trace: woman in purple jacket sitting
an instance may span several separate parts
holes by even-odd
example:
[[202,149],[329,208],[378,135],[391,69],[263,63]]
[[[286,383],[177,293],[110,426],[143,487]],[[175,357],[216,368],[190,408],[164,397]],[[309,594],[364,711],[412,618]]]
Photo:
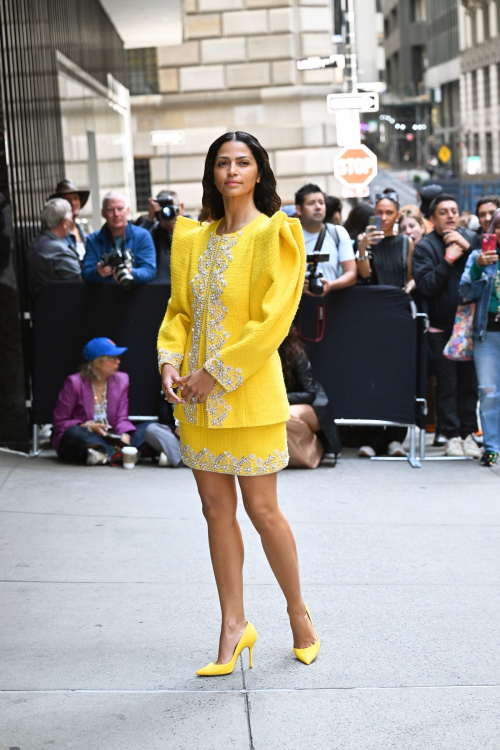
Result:
[[96,465],[109,463],[115,449],[114,444],[103,436],[109,430],[120,435],[123,442],[140,450],[144,444],[144,434],[148,424],[144,423],[137,428],[128,420],[128,398],[129,376],[125,373],[119,372],[120,361],[119,356],[127,351],[127,347],[117,347],[109,338],[93,338],[84,348],[83,353],[85,361],[78,373],[68,376],[59,395],[53,418],[52,444],[61,459],[68,461]]

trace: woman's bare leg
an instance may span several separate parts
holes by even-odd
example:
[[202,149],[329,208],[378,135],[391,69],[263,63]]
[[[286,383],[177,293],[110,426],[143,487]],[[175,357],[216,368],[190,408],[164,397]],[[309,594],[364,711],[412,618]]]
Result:
[[277,498],[277,474],[252,477],[238,477],[242,493],[245,510],[260,535],[263,548],[270,565],[287,601],[287,607],[296,648],[305,648],[313,644],[316,640],[315,634],[305,610],[305,606],[301,594],[297,551],[293,534],[285,517],[279,508]]
[[211,558],[221,606],[222,622],[217,663],[226,663],[231,660],[234,650],[246,624],[243,601],[243,577],[242,572],[244,557],[244,550],[240,527],[236,518],[237,496],[235,481],[233,476],[198,470],[193,471],[202,503],[203,513],[207,522]]
[[321,430],[321,426],[312,406],[308,404],[297,404],[290,406],[290,412],[293,416],[297,417],[307,424],[313,432],[317,432]]

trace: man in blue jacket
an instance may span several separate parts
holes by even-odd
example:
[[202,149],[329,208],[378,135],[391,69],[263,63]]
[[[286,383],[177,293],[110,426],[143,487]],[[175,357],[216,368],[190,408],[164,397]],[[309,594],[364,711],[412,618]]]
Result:
[[130,251],[133,257],[133,262],[131,271],[134,283],[138,284],[150,282],[155,278],[156,270],[156,259],[154,243],[148,231],[129,222],[130,210],[126,196],[117,191],[110,191],[104,197],[103,202],[102,215],[106,222],[101,230],[95,232],[87,238],[86,250],[82,266],[82,277],[87,283],[116,282],[116,271],[109,265],[104,265],[100,259],[104,255],[118,249]]

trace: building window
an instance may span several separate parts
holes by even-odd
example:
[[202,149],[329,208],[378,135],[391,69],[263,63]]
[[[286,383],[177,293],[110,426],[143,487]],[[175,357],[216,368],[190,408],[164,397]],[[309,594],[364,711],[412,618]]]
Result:
[[471,33],[471,46],[477,45],[477,15],[475,10],[470,10]]
[[490,71],[489,67],[483,67],[483,80],[484,102],[484,106],[489,107],[491,102],[491,98],[490,75]]
[[473,138],[473,155],[476,156],[480,156],[479,133],[474,133]]
[[492,133],[486,133],[486,156],[485,171],[488,173],[493,173],[493,150]]
[[482,12],[483,10],[483,39],[486,40],[490,38],[491,34],[489,14],[490,8],[490,2],[486,1],[483,5]]
[[410,15],[410,22],[422,22],[427,20],[426,9],[426,0],[411,0]]
[[131,95],[155,94],[159,92],[158,83],[157,49],[153,47],[151,48],[139,48],[126,50],[126,59],[129,87]]
[[136,194],[137,210],[142,211],[149,210],[149,205],[148,201],[151,196],[151,187],[150,164],[149,159],[136,158],[134,161],[134,167]]
[[472,109],[477,111],[478,105],[478,94],[477,75],[477,71],[475,70],[471,72],[471,77],[472,99]]

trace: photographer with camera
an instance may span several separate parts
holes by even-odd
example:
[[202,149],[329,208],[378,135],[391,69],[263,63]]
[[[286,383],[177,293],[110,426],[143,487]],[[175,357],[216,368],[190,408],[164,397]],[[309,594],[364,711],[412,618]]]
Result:
[[126,196],[117,191],[110,191],[104,197],[102,207],[102,215],[106,222],[101,230],[95,232],[88,237],[82,268],[82,277],[87,283],[118,282],[124,289],[128,289],[134,284],[148,283],[154,279],[156,271],[155,249],[150,233],[145,229],[136,226],[129,222],[130,210]]
[[139,217],[135,223],[151,232],[156,252],[156,264],[157,270],[155,282],[170,283],[170,256],[172,237],[177,217],[184,215],[184,204],[180,202],[176,192],[168,190],[161,190],[155,198],[149,198],[149,213]]
[[[296,214],[301,221],[305,243],[308,265],[303,292],[319,297],[323,297],[330,292],[351,286],[356,283],[356,265],[351,241],[347,232],[343,227],[324,223],[326,212],[325,196],[320,187],[314,184],[306,184],[295,194]],[[312,255],[318,255],[317,259],[313,259]]]

